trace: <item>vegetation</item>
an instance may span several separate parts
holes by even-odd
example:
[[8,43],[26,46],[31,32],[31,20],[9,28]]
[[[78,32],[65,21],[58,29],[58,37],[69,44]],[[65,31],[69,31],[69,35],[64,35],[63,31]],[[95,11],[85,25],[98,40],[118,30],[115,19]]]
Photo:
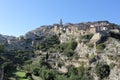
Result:
[[62,52],[66,50],[75,50],[75,49],[77,46],[77,42],[72,40],[72,41],[65,43],[61,43],[59,46],[59,48]]
[[112,63],[109,65],[111,70],[112,69],[115,67],[115,63]]
[[26,78],[25,75],[26,73],[23,71],[17,71],[13,74],[15,74],[17,80],[28,80],[27,76]]
[[0,45],[0,53],[3,53],[5,50],[5,46],[4,45]]
[[88,41],[92,38],[93,34],[87,34],[89,35],[84,35],[79,37],[80,41],[83,40],[88,40]]
[[[32,80],[32,76],[31,75],[37,76],[42,78],[44,80],[59,80],[64,79],[68,80],[79,79],[78,74],[79,69],[75,68],[76,72],[77,70],[77,74],[74,78],[75,73],[74,69],[70,69],[70,72],[67,73],[67,75],[58,73],[57,71],[52,69],[50,64],[47,61],[48,57],[49,59],[49,54],[47,53],[39,62],[35,64],[30,64],[34,62],[33,61],[29,59],[32,58],[34,56],[33,51],[22,50],[18,50],[14,51],[16,50],[10,52],[13,54],[11,56],[9,53],[5,56],[0,55],[0,61],[1,59],[2,63],[0,62],[3,66],[5,71],[4,70],[5,74],[5,79],[9,79],[8,78],[12,80],[13,77],[18,80]],[[74,52],[75,47],[76,49],[77,43],[78,42],[73,41],[73,40],[67,43],[59,44],[60,43],[58,38],[57,36],[54,36],[50,37],[45,40],[47,42],[45,43],[40,44],[39,48],[41,48],[43,50],[48,49],[48,50],[52,48],[56,48],[54,49],[64,52],[66,56],[70,57],[73,56]],[[0,47],[1,54],[5,49],[2,44]],[[59,65],[60,67],[64,64],[60,63]],[[82,77],[84,73],[82,71],[81,73]],[[40,46],[45,46],[43,47]],[[12,69],[14,68],[15,70]],[[73,73],[71,72],[74,71]],[[24,64],[24,68],[23,66]],[[82,78],[80,79],[82,80]],[[11,61],[8,61],[9,60]],[[79,73],[80,75],[80,72]]]
[[47,37],[43,42],[39,43],[36,44],[36,49],[39,49],[43,51],[48,51],[52,48],[53,50],[56,46],[57,45],[61,44],[60,43],[59,39],[57,35],[52,35],[54,36]]
[[66,43],[62,43],[58,46],[58,50],[59,52],[63,52],[66,56],[71,57],[74,55],[74,50],[75,50],[77,46],[77,42],[73,40],[71,40],[71,41]]
[[70,50],[75,50],[77,46],[77,42],[73,40],[72,39],[68,45],[67,49]]
[[89,48],[93,48],[94,46],[94,44],[90,43],[88,45]]
[[89,56],[89,62],[92,63],[96,61],[96,58],[94,57],[97,57],[93,54]]
[[[51,66],[49,65],[50,64],[45,61],[47,60],[42,59],[38,62],[33,64],[29,64],[25,65],[24,70],[28,72],[33,74],[35,76],[41,77],[42,79],[43,80],[63,80],[61,79],[68,80],[87,80],[86,71],[86,70],[83,65],[77,68],[73,67],[73,66],[69,68],[68,73],[64,74],[62,74],[51,68]],[[60,63],[59,66],[63,65],[64,64]]]
[[104,45],[106,44],[100,43],[102,44],[99,44],[95,47],[99,50],[104,50],[106,46]]
[[[0,47],[1,54],[0,52],[0,66],[1,64],[0,68],[1,66],[3,70],[4,68],[4,79],[6,80],[10,77],[14,75],[15,74],[13,74],[18,66],[22,66],[23,64],[27,62],[28,63],[32,62],[28,59],[30,59],[31,56],[32,58],[32,54],[33,55],[31,51],[24,51],[20,50],[16,51],[9,51],[9,52],[5,50],[5,48],[2,44]],[[22,79],[18,79],[16,80],[20,80]],[[27,61],[28,60],[30,61]]]
[[110,68],[109,65],[101,63],[97,63],[96,68],[95,68],[97,76],[101,79],[102,79],[109,76],[110,72]]
[[57,48],[59,52],[64,52],[64,50],[68,47],[68,43],[64,43],[66,42],[62,43],[57,47]]
[[120,41],[120,34],[118,33],[113,32],[109,32],[110,36],[116,39],[119,39]]
[[75,52],[72,50],[66,50],[64,51],[64,55],[66,55],[68,57],[72,57],[73,56]]

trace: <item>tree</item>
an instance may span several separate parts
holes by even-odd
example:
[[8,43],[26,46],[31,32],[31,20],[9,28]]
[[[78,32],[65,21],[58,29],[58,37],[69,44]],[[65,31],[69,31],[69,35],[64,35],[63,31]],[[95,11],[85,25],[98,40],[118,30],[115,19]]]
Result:
[[5,50],[5,46],[4,45],[0,45],[0,53],[3,53]]
[[46,60],[48,60],[49,56],[48,52],[46,55]]

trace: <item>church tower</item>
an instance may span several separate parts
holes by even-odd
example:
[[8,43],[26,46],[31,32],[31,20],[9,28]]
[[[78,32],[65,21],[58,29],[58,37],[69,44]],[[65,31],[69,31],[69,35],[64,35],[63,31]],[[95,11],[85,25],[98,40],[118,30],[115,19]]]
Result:
[[63,23],[61,18],[60,21],[60,27],[63,27]]

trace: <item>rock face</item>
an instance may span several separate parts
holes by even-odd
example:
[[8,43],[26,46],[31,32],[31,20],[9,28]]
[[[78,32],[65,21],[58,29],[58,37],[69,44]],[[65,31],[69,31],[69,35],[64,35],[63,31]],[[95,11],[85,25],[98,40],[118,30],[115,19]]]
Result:
[[87,45],[83,43],[79,43],[75,51],[77,52],[80,57],[86,57],[86,55],[90,55],[94,53],[94,49],[89,49]]
[[100,42],[101,38],[109,36],[109,34],[105,32],[98,32],[100,33],[95,33],[91,39],[90,41],[93,42]]
[[100,40],[102,36],[100,33],[95,33],[91,39],[91,41],[96,41],[96,42]]
[[111,72],[109,76],[108,80],[120,80],[120,70],[119,67],[118,69],[116,65],[111,71]]
[[68,71],[68,70],[65,66],[61,66],[63,67],[59,68],[59,72],[63,73],[67,73]]

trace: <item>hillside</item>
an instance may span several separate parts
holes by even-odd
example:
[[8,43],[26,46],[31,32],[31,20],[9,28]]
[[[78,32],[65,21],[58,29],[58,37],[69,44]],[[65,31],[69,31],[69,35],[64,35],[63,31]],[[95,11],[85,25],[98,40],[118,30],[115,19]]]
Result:
[[[120,26],[116,24],[106,21],[86,22],[73,24],[73,23],[62,24],[62,21],[60,21],[60,24],[46,25],[40,27],[34,30],[28,32],[24,35],[19,37],[0,35],[0,71],[1,77],[0,75],[0,80],[22,80],[27,79],[34,80],[38,79],[47,80],[63,80],[61,79],[68,80],[119,80],[120,78]],[[23,77],[22,76],[18,74],[15,73],[21,73]]]

